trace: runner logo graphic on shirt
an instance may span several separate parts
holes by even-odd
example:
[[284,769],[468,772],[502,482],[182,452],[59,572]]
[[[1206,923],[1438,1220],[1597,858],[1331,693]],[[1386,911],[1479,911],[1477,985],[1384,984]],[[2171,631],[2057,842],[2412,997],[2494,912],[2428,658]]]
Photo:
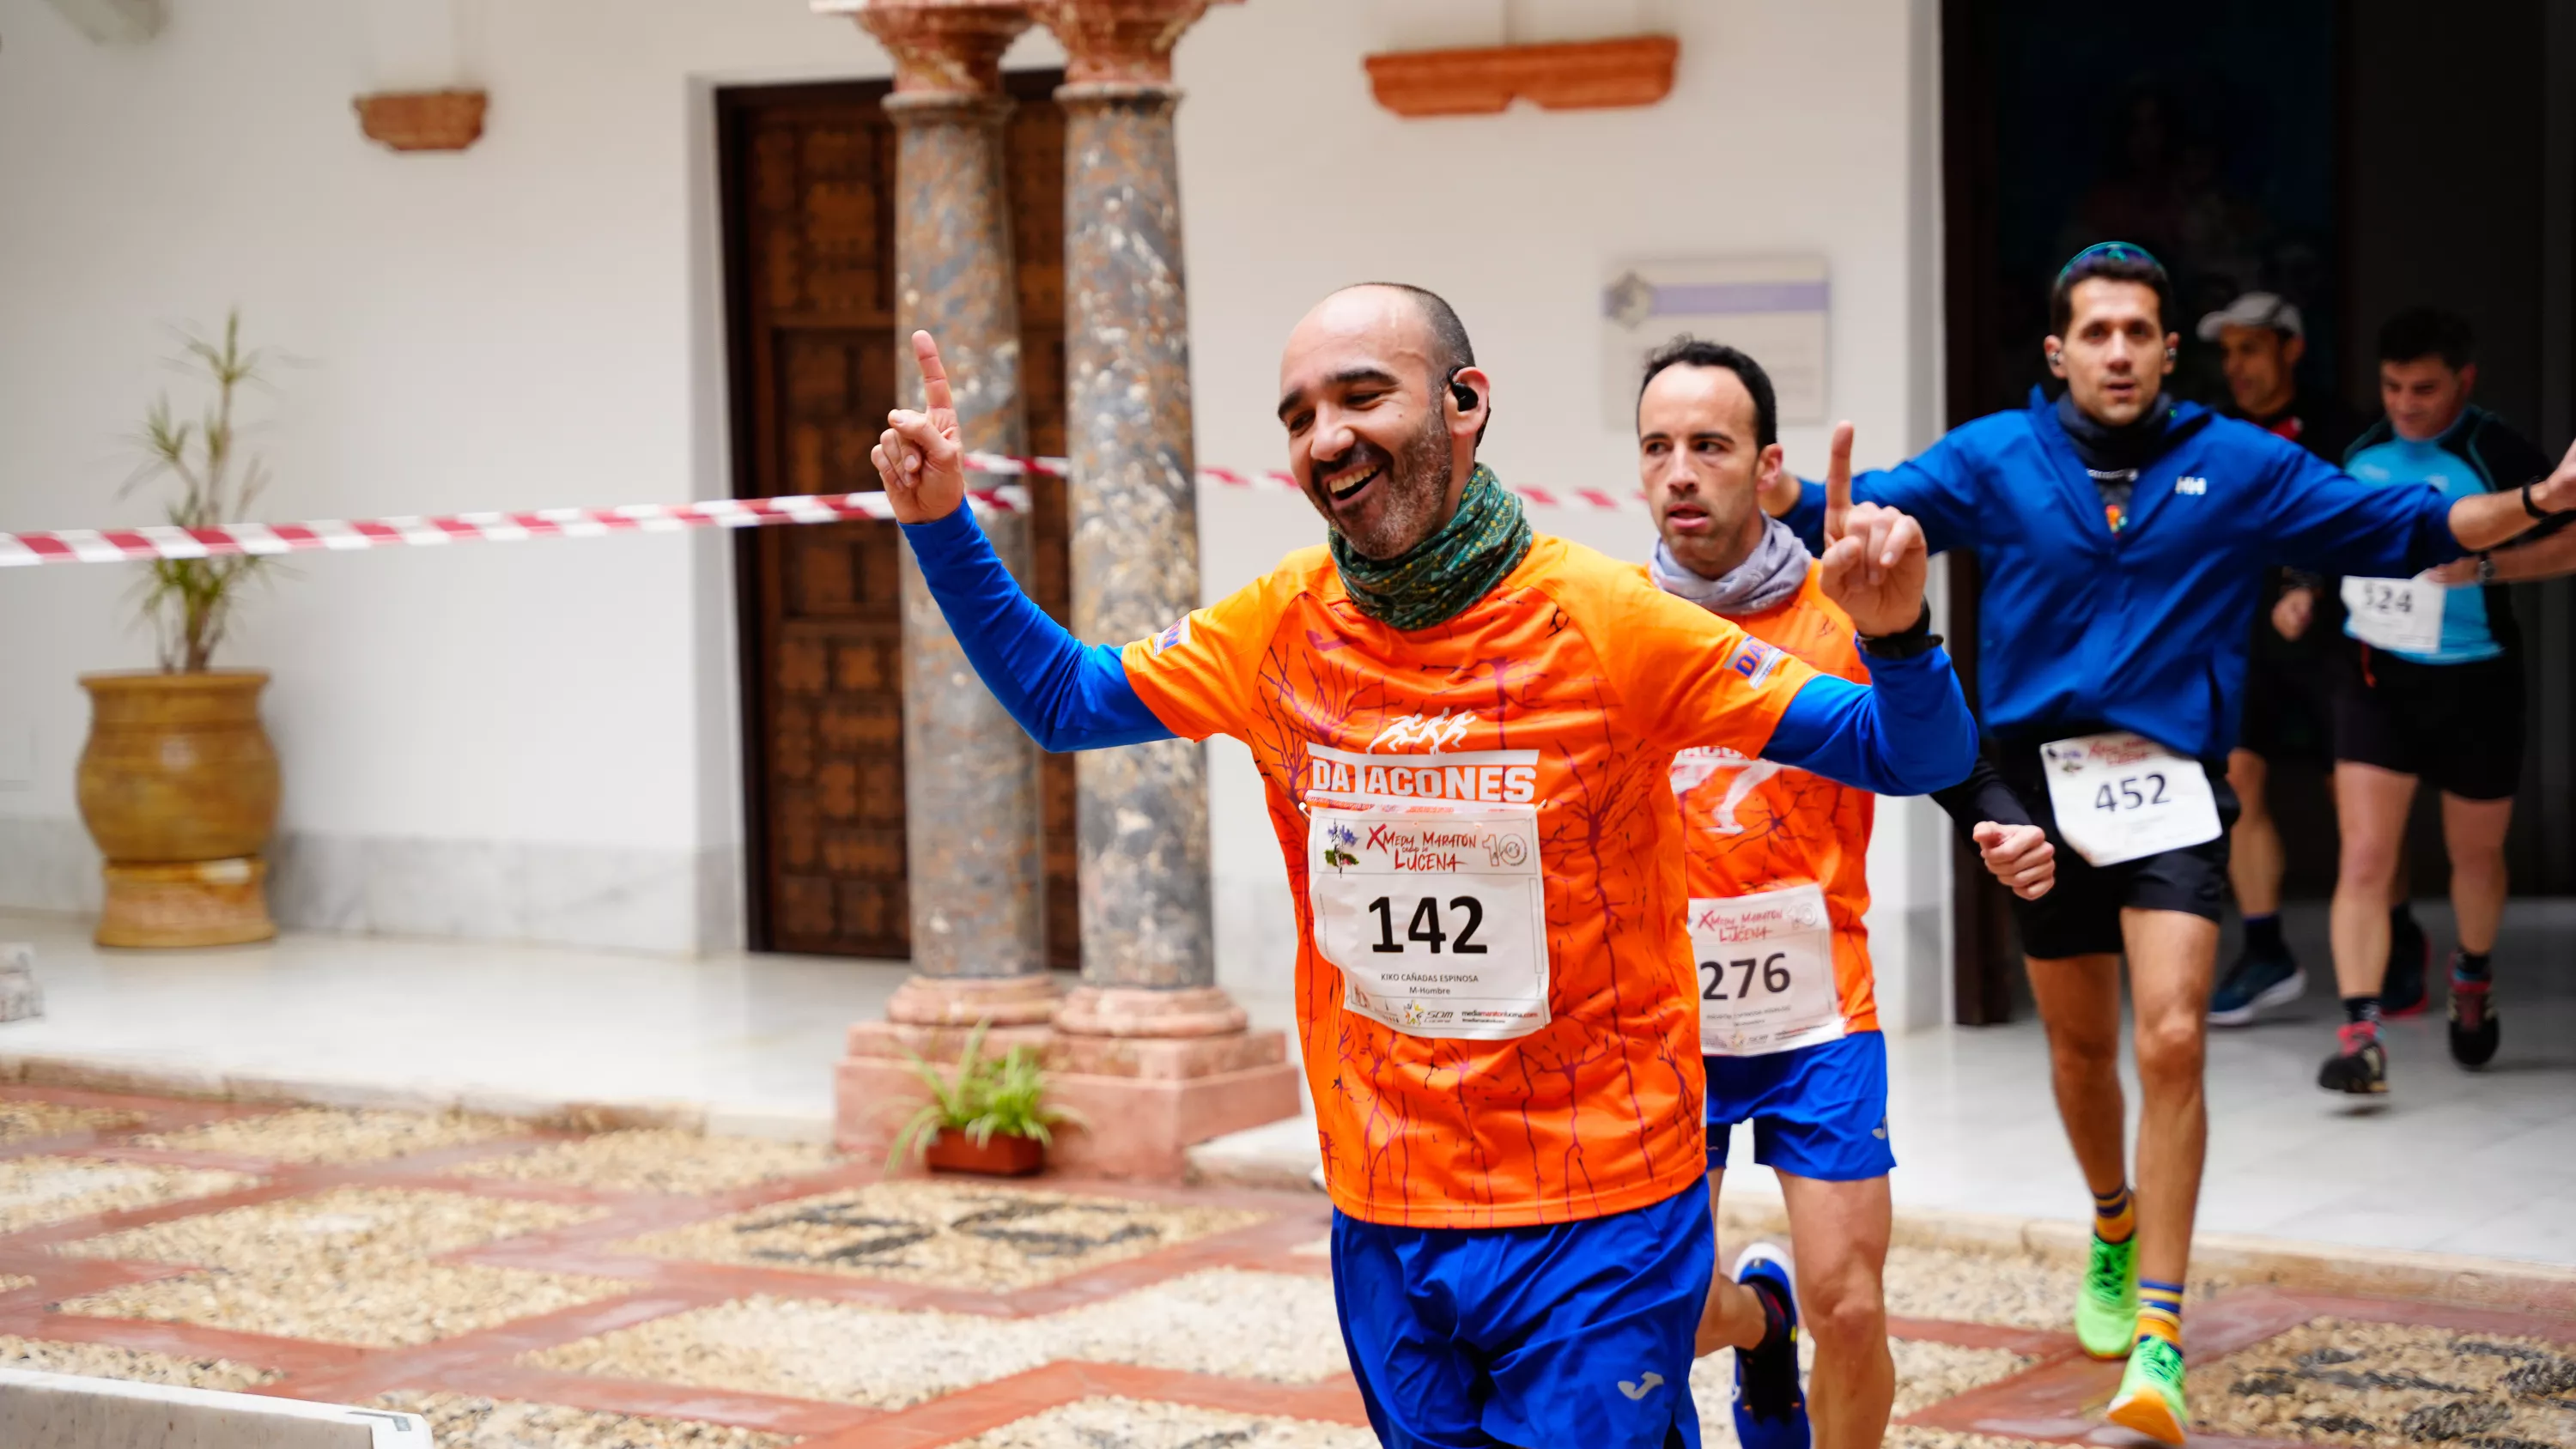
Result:
[[1739,835],[1745,832],[1734,811],[1766,780],[1788,768],[1772,761],[1748,757],[1726,747],[1696,747],[1677,752],[1669,771],[1670,784],[1676,796],[1684,796],[1726,769],[1736,771],[1722,799],[1710,810],[1706,828],[1716,834]]
[[1427,745],[1429,753],[1437,754],[1445,747],[1455,745],[1466,736],[1468,730],[1481,722],[1473,712],[1451,713],[1444,710],[1439,716],[1407,715],[1390,721],[1381,728],[1368,747],[1372,754],[1382,749],[1399,750],[1415,745]]
[[1159,654],[1186,646],[1190,639],[1190,625],[1188,616],[1184,615],[1154,637],[1150,644],[1154,654]]

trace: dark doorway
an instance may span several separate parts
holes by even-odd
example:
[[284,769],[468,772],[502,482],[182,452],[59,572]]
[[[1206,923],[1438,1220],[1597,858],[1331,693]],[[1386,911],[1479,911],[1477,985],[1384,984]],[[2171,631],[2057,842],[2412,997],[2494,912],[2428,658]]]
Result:
[[[855,523],[750,530],[736,540],[743,683],[750,945],[755,949],[898,958],[909,956],[897,534],[893,524]],[[894,132],[880,105],[890,86],[881,82],[727,89],[717,93],[737,497],[876,490],[868,454],[894,397]],[[1022,325],[1023,382],[1032,446],[1043,455],[1064,452],[1062,230],[1063,118],[1052,97],[1060,72],[1010,75],[1016,107],[1006,135]],[[1043,769],[1049,962],[1079,966],[1071,759],[1049,756]],[[1035,479],[1035,596],[1060,619],[1070,606],[1065,501],[1060,483]]]
[[[2302,308],[2309,329],[2301,392],[2334,395],[2365,417],[2376,413],[2371,340],[2381,320],[2408,304],[2445,305],[2472,318],[2490,363],[2480,396],[2554,454],[2566,445],[2567,407],[2549,397],[2551,366],[2576,337],[2564,269],[2543,244],[2547,209],[2568,205],[2568,146],[2549,141],[2543,98],[2571,81],[2565,20],[2550,24],[2544,0],[2463,0],[2433,17],[2395,0],[2285,0],[2262,6],[2178,0],[2148,22],[2039,0],[1953,0],[1943,6],[1946,363],[1950,423],[2023,404],[2042,374],[2046,291],[2058,265],[2084,244],[2117,237],[2153,248],[2174,274],[2184,359],[2173,381],[2180,394],[2217,405],[2226,398],[2214,351],[2193,337],[2193,321],[2248,288],[2282,292]],[[2556,584],[2516,590],[2535,678],[2528,764],[2510,856],[2517,893],[2576,893],[2576,718],[2564,676],[2576,591]],[[2008,1020],[2021,975],[2003,894],[1964,849],[1955,862],[1956,1021]],[[2290,851],[2286,895],[2319,900],[2333,886],[2335,835],[2326,772],[2275,770],[2274,808]],[[1976,632],[1974,558],[1953,558],[1954,642],[1972,678]],[[2437,833],[2418,833],[2414,877],[2417,894],[2439,894],[2446,876]]]

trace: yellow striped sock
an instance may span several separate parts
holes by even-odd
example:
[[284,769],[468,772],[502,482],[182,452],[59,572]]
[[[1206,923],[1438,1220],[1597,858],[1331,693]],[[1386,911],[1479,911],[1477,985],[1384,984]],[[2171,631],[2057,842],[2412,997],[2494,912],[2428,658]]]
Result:
[[2124,1242],[2133,1235],[2135,1226],[2133,1197],[2128,1186],[2124,1183],[2109,1194],[2095,1193],[2096,1214],[2094,1222],[2094,1234],[2106,1243]]
[[2138,1338],[2140,1342],[2149,1337],[2161,1338],[2179,1350],[2181,1343],[2181,1321],[2183,1290],[2181,1285],[2141,1279],[2139,1283]]

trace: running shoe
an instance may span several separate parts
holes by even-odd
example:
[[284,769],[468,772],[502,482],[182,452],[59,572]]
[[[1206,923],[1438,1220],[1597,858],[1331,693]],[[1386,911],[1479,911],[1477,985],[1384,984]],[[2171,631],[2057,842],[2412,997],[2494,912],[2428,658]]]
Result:
[[2430,962],[2430,941],[2410,913],[2393,917],[2390,950],[2381,993],[2383,1018],[2409,1017],[2421,1013],[2426,1007],[2426,977]]
[[2137,1332],[2138,1304],[2135,1235],[2115,1244],[2095,1236],[2091,1239],[2089,1263],[2074,1312],[2076,1334],[2085,1353],[2097,1359],[2117,1359],[2129,1353]]
[[2500,1042],[2500,1025],[2492,994],[2492,978],[2464,976],[2459,970],[2455,951],[2449,995],[2449,1050],[2455,1061],[2465,1067],[2482,1067],[2492,1060]]
[[2375,1026],[2368,1022],[2350,1022],[2338,1028],[2338,1051],[2321,1066],[2317,1085],[2328,1091],[2356,1095],[2383,1094],[2387,1092],[2386,1053]]
[[2268,956],[2245,951],[2213,994],[2206,1017],[2211,1024],[2234,1026],[2252,1023],[2259,1013],[2297,1001],[2305,993],[2307,978],[2303,970],[2290,955]]
[[1733,1416],[1739,1442],[1746,1449],[1810,1449],[1811,1429],[1799,1376],[1799,1332],[1791,1263],[1784,1248],[1757,1240],[1739,1255],[1732,1277],[1754,1291],[1771,1290],[1784,1316],[1784,1332],[1752,1349],[1736,1349]]
[[2168,1445],[2185,1445],[2188,1420],[2184,1395],[2185,1374],[2182,1354],[2175,1345],[2160,1337],[2149,1336],[2138,1341],[2131,1353],[2119,1387],[2106,1412],[2110,1421]]

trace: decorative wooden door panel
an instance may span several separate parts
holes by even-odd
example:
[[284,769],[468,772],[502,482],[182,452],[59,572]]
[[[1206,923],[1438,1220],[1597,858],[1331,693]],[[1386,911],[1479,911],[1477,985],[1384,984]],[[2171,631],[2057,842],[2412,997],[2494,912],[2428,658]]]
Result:
[[[859,522],[752,530],[737,540],[744,699],[751,942],[755,948],[892,958],[909,955],[898,534],[892,524]],[[867,457],[895,396],[893,288],[894,133],[880,106],[888,87],[880,83],[734,89],[719,93],[738,496],[869,491],[879,486]],[[1055,76],[1012,77],[1022,102],[1009,136],[1024,315],[1024,386],[1030,396],[1032,445],[1049,454],[1063,450],[1061,235],[1062,119],[1049,98]],[[1046,775],[1050,958],[1075,964],[1071,774],[1053,760]],[[1036,594],[1060,618],[1068,600],[1064,497],[1055,486],[1038,494]]]

